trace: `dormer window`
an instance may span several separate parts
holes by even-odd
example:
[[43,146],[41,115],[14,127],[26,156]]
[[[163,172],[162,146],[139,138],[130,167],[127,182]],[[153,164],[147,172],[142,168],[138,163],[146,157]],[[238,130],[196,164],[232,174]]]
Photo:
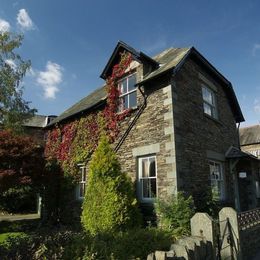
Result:
[[119,112],[121,112],[127,109],[133,108],[137,106],[137,96],[135,84],[136,84],[136,73],[135,73],[126,77],[119,81],[118,85],[120,93],[119,99]]

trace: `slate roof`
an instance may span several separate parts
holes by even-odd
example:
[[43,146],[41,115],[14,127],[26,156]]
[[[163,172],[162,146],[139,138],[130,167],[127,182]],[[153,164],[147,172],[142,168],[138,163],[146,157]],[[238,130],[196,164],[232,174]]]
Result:
[[190,52],[191,48],[169,48],[161,53],[154,57],[154,60],[158,61],[160,63],[160,67],[156,70],[152,72],[145,77],[144,76],[143,80],[138,83],[138,85],[140,85],[150,80],[155,78],[160,75],[161,75],[170,70],[176,68],[189,52]]
[[[176,72],[190,54],[196,55],[202,63],[210,68],[212,73],[217,75],[224,82],[226,86],[225,88],[236,122],[240,122],[244,121],[244,119],[239,105],[232,87],[231,83],[227,80],[193,47],[189,47],[187,48],[169,48],[152,58],[150,58],[150,62],[153,61],[152,64],[159,64],[159,66],[153,71],[144,77],[142,81],[138,82],[137,85],[143,84],[171,70]],[[48,127],[77,115],[92,108],[105,101],[106,97],[105,85],[90,94],[68,109],[50,123],[47,127]],[[114,61],[112,60],[113,56],[117,60],[116,51],[122,50],[119,48],[127,48],[127,50],[131,52],[134,57],[137,56],[137,60],[142,59],[149,60],[145,54],[138,52],[129,46],[122,42],[119,42],[101,75],[103,79],[108,72]]]
[[51,126],[66,119],[70,119],[69,118],[77,115],[87,110],[100,103],[104,102],[104,101],[106,98],[106,93],[105,86],[101,86],[103,87],[97,89],[89,95],[85,97],[75,104],[69,108],[56,118],[53,120],[51,122],[47,127]]
[[252,126],[249,127],[241,128],[239,132],[240,136],[240,144],[243,145],[255,144],[260,143],[260,124]]
[[26,123],[22,124],[27,127],[33,127],[42,128],[46,126],[46,121],[48,117],[44,115],[34,115],[34,116],[24,122]]

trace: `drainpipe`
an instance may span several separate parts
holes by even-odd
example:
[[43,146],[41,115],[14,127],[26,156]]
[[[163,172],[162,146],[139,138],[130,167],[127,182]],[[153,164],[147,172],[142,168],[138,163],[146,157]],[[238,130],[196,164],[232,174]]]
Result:
[[140,115],[141,115],[147,104],[147,97],[143,91],[140,86],[138,86],[138,90],[139,90],[143,98],[143,102],[134,118],[129,125],[122,137],[117,144],[114,149],[115,152],[117,152],[128,135],[132,128],[135,124]]
[[240,121],[237,126],[238,142],[238,147],[241,151],[240,140],[239,130],[240,126]]

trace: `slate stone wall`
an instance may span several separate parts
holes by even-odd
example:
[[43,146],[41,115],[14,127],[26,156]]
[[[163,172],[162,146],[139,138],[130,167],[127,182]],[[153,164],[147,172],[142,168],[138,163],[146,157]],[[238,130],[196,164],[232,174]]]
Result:
[[[156,155],[157,167],[157,192],[160,197],[172,194],[176,191],[176,175],[175,158],[173,134],[172,98],[171,93],[171,87],[168,80],[164,79],[147,86],[144,90],[147,97],[147,103],[146,107],[138,119],[136,123],[123,143],[117,153],[122,167],[122,170],[130,175],[133,181],[136,182],[138,178],[137,179],[138,158],[143,156],[152,155]],[[121,133],[118,139],[120,139],[123,134],[138,111],[138,107],[129,118],[128,116],[120,125]],[[138,91],[138,104],[139,108],[143,104],[144,100],[139,90]]]
[[[194,192],[198,192],[205,189],[209,184],[209,169],[208,160],[210,159],[223,162],[225,166],[225,176],[227,200],[231,201],[234,199],[228,195],[232,194],[231,175],[225,161],[225,154],[231,145],[238,146],[238,136],[235,121],[225,93],[223,87],[191,60],[188,60],[177,74],[172,80],[174,101],[173,105],[174,119],[174,128],[176,144],[176,159],[178,178],[178,188],[189,193]],[[217,120],[205,114],[203,110],[202,83],[206,84],[210,88],[215,92],[217,103],[218,118]]]
[[[209,177],[209,160],[221,161],[224,165],[226,192],[226,196],[228,205],[232,205],[234,199],[231,194],[233,194],[232,178],[225,158],[225,154],[231,145],[238,147],[238,138],[236,126],[232,112],[227,98],[222,86],[212,78],[196,64],[192,60],[188,60],[177,74],[176,76],[165,76],[160,78],[145,86],[144,90],[147,97],[147,105],[122,145],[119,150],[118,154],[123,170],[129,174],[134,182],[137,181],[138,157],[153,154],[157,155],[158,193],[161,198],[167,195],[173,194],[181,190],[191,194],[199,192],[210,186]],[[208,85],[216,94],[218,114],[218,120],[214,119],[203,113],[202,83]],[[121,123],[121,135],[124,133],[138,109]],[[138,92],[138,103],[139,107],[143,102],[143,98],[139,90]],[[138,78],[141,79],[142,68],[139,66],[138,74]]]

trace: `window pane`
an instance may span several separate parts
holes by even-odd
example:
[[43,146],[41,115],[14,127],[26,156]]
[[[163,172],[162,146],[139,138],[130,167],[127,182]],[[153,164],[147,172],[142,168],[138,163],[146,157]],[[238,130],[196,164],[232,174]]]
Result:
[[210,166],[210,174],[211,184],[212,194],[213,198],[218,200],[223,199],[224,199],[224,186],[222,170],[222,164],[218,162],[211,161],[209,164]]
[[142,194],[143,192],[142,197],[145,198],[149,198],[149,179],[143,179],[142,182]]
[[204,113],[208,114],[208,115],[212,116],[212,107],[206,103],[202,104],[204,105]]
[[155,159],[154,157],[153,157],[149,159],[150,163],[149,173],[149,177],[155,177],[156,175]]
[[82,174],[82,181],[85,182],[86,180],[86,168],[84,167],[85,168],[81,168]]
[[203,100],[207,102],[208,102],[208,103],[213,105],[213,92],[208,89],[204,87],[202,89],[203,96]]
[[119,83],[120,85],[120,94],[123,94],[127,92],[127,79],[125,79]]
[[148,172],[149,168],[149,162],[147,158],[143,159],[142,160],[142,177],[148,177],[149,176]]
[[143,179],[142,182],[142,197],[145,198],[155,198],[156,196],[156,179]]
[[84,197],[85,191],[85,184],[84,183],[80,183],[79,186],[79,197]]
[[123,110],[127,108],[128,104],[128,97],[127,95],[119,98],[119,103],[118,112],[122,112]]
[[136,107],[137,103],[137,96],[136,92],[132,92],[134,93],[129,94],[129,104],[128,108]]
[[152,179],[150,179],[150,187],[151,191],[150,189],[150,194],[152,198],[155,198],[157,194],[156,189],[156,179],[154,178]]
[[129,77],[128,80],[128,91],[130,91],[136,88],[135,86],[136,82],[136,77],[137,76],[133,75]]

